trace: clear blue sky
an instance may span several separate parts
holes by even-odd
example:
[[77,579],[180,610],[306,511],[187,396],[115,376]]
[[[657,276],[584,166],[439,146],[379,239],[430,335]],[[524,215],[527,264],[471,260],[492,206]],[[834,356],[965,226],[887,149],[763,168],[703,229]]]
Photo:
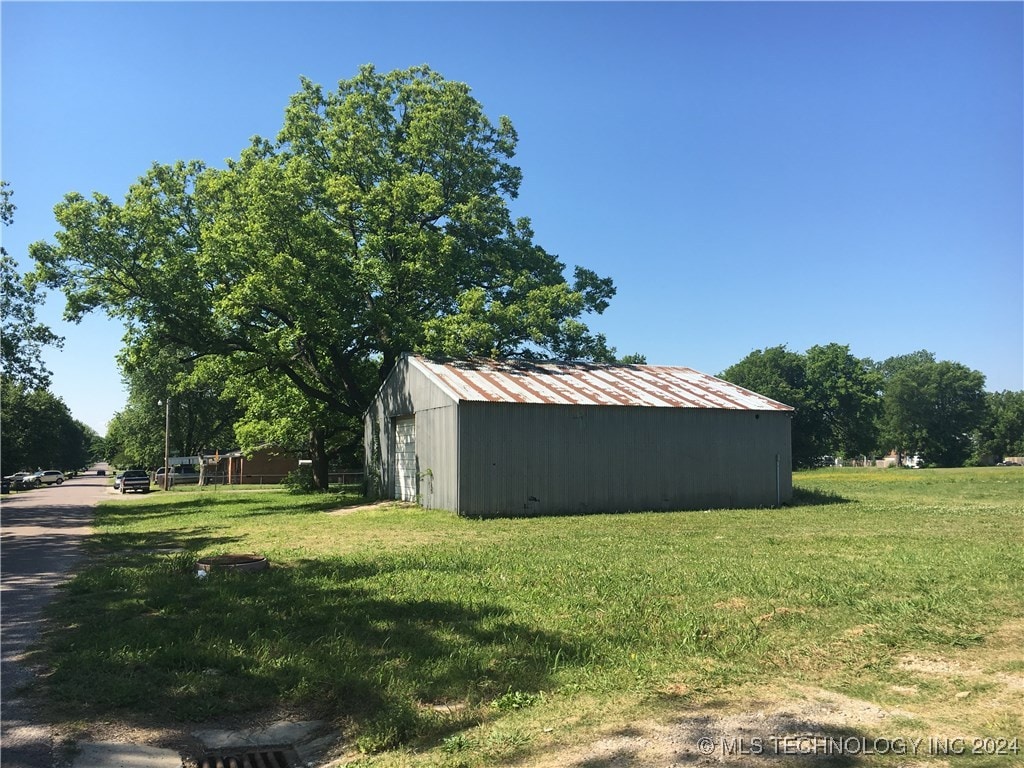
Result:
[[[571,266],[581,264],[613,278],[619,292],[606,314],[591,321],[622,352],[643,352],[651,363],[685,365],[716,374],[754,350],[784,343],[796,351],[836,341],[873,360],[924,349],[984,372],[989,390],[1024,389],[1024,56],[1022,3],[493,3],[2,3],[2,175],[14,189],[15,223],[2,234],[7,251],[24,260],[30,241],[54,238],[53,206],[69,191],[100,192],[118,200],[151,163],[196,158],[215,166],[238,154],[255,134],[274,137],[302,74],[330,89],[367,62],[385,70],[427,63],[448,78],[467,82],[492,119],[508,114],[521,136],[517,159],[525,178],[513,212],[532,218],[537,242]],[[43,318],[68,339],[64,351],[47,354],[55,389],[76,416],[101,432],[125,397],[115,363],[122,328],[98,317],[72,327],[59,321],[64,297],[52,294]]]

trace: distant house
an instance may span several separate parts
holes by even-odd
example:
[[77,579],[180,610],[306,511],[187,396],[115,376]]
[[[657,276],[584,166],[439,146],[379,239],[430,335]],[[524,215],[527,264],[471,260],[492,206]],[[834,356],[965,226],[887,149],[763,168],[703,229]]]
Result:
[[686,367],[483,360],[439,361],[406,355],[396,364],[366,411],[364,425],[365,469],[369,490],[379,496],[420,502],[425,507],[451,510],[463,515],[480,516],[775,506],[791,499],[791,407]]
[[241,450],[233,450],[206,456],[207,472],[215,476],[218,482],[229,484],[269,484],[280,483],[291,472],[299,467],[299,458],[293,453],[284,451],[269,444],[256,449],[248,458]]

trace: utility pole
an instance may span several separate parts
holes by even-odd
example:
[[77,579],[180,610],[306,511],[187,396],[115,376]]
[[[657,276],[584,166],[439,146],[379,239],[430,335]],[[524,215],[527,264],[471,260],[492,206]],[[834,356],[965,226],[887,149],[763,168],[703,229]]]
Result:
[[170,396],[165,401],[165,443],[164,462],[162,486],[163,490],[168,490],[169,486],[168,476],[169,472],[169,422]]

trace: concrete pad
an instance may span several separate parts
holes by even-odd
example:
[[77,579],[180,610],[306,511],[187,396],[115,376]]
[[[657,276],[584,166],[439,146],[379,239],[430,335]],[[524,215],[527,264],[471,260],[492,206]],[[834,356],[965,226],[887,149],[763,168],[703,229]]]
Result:
[[72,764],[73,768],[182,768],[183,762],[181,755],[173,750],[131,744],[107,742],[79,744],[80,752],[74,759]]
[[325,724],[321,721],[300,721],[296,722],[280,721],[269,726],[235,731],[210,729],[194,731],[192,735],[202,743],[207,750],[246,746],[297,745],[304,741]]
[[341,743],[341,736],[336,732],[316,739],[302,742],[296,745],[295,750],[301,765],[308,766],[314,766],[322,763],[324,755]]

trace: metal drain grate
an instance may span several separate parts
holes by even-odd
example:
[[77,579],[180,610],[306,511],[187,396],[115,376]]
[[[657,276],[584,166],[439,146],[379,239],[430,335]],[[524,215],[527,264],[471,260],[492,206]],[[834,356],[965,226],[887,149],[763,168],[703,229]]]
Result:
[[199,768],[296,768],[298,764],[298,759],[293,747],[243,747],[218,749],[207,753],[200,761]]

